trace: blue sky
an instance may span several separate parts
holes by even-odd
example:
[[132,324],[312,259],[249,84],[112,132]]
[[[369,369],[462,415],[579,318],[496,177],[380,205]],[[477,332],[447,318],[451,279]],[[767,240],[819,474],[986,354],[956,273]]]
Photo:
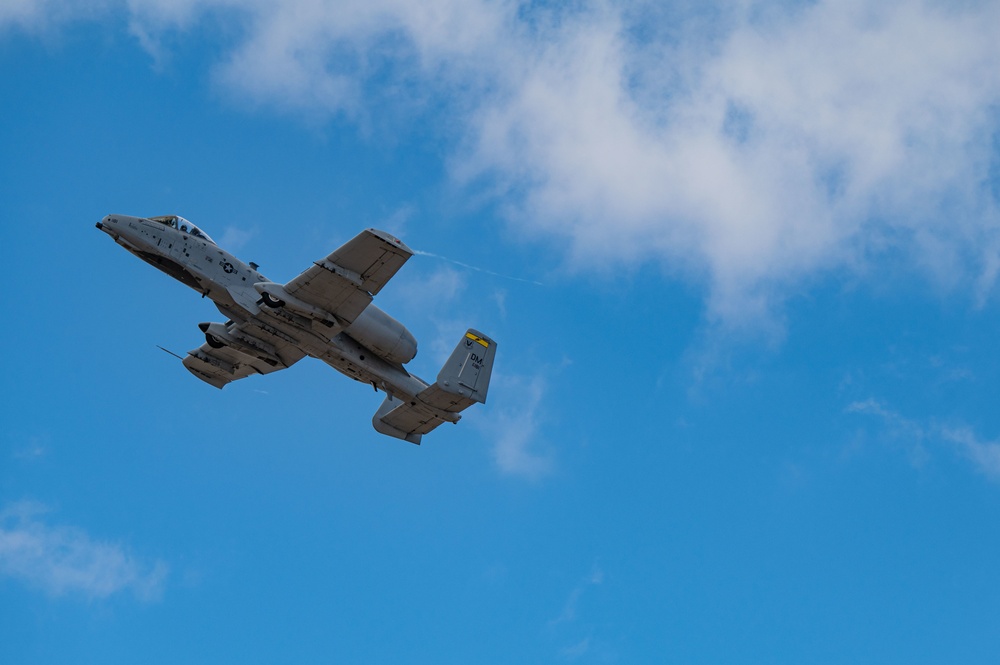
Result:
[[[957,10],[934,2],[695,3],[339,2],[17,0],[0,5],[0,238],[7,274],[0,442],[0,661],[6,663],[346,662],[995,663],[1000,633],[1000,408],[998,273],[1000,269],[1000,11],[995,3],[967,2]],[[411,371],[432,378],[465,328],[477,327],[500,343],[489,402],[414,446],[376,435],[369,422],[382,398],[315,360],[215,391],[155,346],[182,353],[202,343],[197,323],[221,319],[210,302],[119,249],[93,223],[111,213],[184,215],[275,281],[287,281],[367,226],[384,227],[421,251],[376,299],[421,342]]]

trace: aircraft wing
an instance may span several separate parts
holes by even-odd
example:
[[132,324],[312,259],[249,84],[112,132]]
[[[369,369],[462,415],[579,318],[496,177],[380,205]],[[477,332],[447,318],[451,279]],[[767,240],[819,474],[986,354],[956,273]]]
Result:
[[251,322],[237,324],[231,322],[227,324],[202,324],[221,346],[212,345],[207,342],[197,349],[188,352],[182,364],[196,377],[220,389],[231,382],[255,374],[267,374],[290,366],[306,355],[296,345],[267,333]]
[[374,229],[367,229],[295,278],[283,286],[285,291],[292,296],[332,314],[350,324],[365,309],[372,299],[412,255],[412,251],[398,239],[388,233]]

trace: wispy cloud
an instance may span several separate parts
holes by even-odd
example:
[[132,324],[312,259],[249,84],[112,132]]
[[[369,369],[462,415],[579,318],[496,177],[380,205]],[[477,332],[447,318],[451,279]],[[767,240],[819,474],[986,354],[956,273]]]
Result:
[[13,445],[12,458],[24,461],[34,461],[43,457],[48,453],[49,439],[48,435],[39,435],[29,436],[26,440],[17,442]]
[[36,442],[32,442],[26,447],[14,451],[13,456],[16,459],[28,461],[39,459],[47,454],[47,448]]
[[921,421],[908,418],[893,410],[877,400],[869,399],[849,404],[846,411],[850,413],[858,413],[876,417],[886,426],[888,435],[895,440],[903,442],[907,449],[912,462],[916,465],[924,464],[929,456],[927,449],[927,444],[944,443],[955,448],[972,462],[976,469],[992,480],[1000,483],[1000,441],[984,440],[967,426],[942,425],[932,421]]
[[943,428],[941,432],[943,438],[956,444],[983,474],[995,481],[1000,482],[1000,441],[984,441],[969,428],[965,427],[958,428]]
[[[470,312],[467,303],[462,298],[469,286],[467,276],[449,267],[442,267],[429,271],[416,270],[405,279],[395,281],[388,293],[380,293],[380,306],[386,305],[394,311],[403,313],[405,318],[417,321],[429,321],[435,333],[421,335],[419,355],[424,359],[429,359],[435,372],[445,362],[468,327]],[[456,302],[463,303],[456,311]],[[461,316],[455,319],[457,311]]]
[[0,36],[5,28],[15,27],[30,33],[48,33],[69,21],[95,18],[103,15],[110,9],[122,3],[112,0],[81,0],[77,1],[59,0],[6,0],[0,4]]
[[577,618],[578,606],[581,598],[585,592],[590,587],[597,586],[602,584],[604,580],[604,574],[602,569],[595,563],[586,577],[578,584],[571,591],[560,615],[550,622],[550,626],[554,626],[562,623],[572,622]]
[[849,413],[857,413],[877,417],[886,428],[886,433],[891,440],[903,446],[910,462],[915,467],[920,467],[928,461],[929,454],[925,445],[931,433],[927,426],[905,417],[887,407],[879,401],[872,399],[850,403],[845,410]]
[[555,461],[551,451],[547,450],[541,432],[541,412],[547,388],[543,376],[519,377],[493,374],[490,394],[502,393],[502,398],[495,399],[495,403],[504,405],[491,411],[481,422],[481,426],[493,443],[493,457],[498,469],[505,474],[536,480],[545,476],[553,470]]
[[[577,619],[581,600],[588,589],[602,584],[604,580],[603,570],[595,563],[586,577],[577,584],[571,591],[559,616],[549,622],[548,627],[553,629],[562,625],[573,624]],[[559,650],[560,657],[567,660],[575,660],[590,652],[592,640],[589,635]]]
[[560,650],[560,656],[567,660],[575,660],[585,655],[590,649],[590,644],[591,640],[589,636],[576,643]]
[[892,410],[880,401],[870,398],[866,400],[853,402],[847,406],[846,411],[850,413],[859,413],[878,417],[887,425],[891,433],[895,436],[900,436],[920,441],[926,439],[928,435],[927,427]]
[[246,229],[231,225],[226,227],[218,241],[221,245],[231,251],[238,251],[246,246],[257,234],[256,229]]
[[414,218],[417,212],[416,206],[410,204],[404,204],[391,212],[378,222],[379,227],[399,237],[402,237],[407,227]]
[[79,528],[49,524],[43,519],[48,510],[38,503],[20,502],[6,506],[0,513],[0,574],[19,580],[55,596],[77,593],[92,598],[105,598],[128,590],[143,602],[160,598],[168,569],[163,561],[144,562],[131,555],[121,544],[96,540]]
[[444,307],[448,307],[465,292],[468,286],[468,279],[459,272],[449,267],[442,267],[429,272],[422,272],[393,284],[393,288],[400,294],[405,302],[411,305],[413,310],[436,312]]

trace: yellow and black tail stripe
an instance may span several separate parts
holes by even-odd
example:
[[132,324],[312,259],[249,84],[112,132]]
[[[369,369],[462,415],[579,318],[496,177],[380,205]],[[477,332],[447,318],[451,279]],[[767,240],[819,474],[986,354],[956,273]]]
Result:
[[465,337],[481,345],[485,348],[488,348],[489,344],[487,340],[483,338],[477,336],[470,332],[467,332]]

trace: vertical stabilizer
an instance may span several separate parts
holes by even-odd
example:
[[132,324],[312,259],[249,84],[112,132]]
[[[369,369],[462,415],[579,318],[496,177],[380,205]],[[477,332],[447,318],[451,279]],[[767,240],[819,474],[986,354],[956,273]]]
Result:
[[496,350],[496,342],[475,330],[469,329],[457,346],[439,373],[437,379],[437,385],[444,391],[469,398],[473,401],[482,403],[486,401]]

